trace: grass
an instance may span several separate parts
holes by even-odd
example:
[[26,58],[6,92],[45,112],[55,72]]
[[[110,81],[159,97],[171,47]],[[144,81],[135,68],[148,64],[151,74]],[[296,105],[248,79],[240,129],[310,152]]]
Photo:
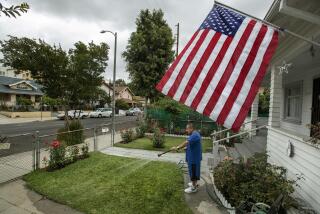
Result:
[[65,204],[85,213],[99,214],[112,213],[192,213],[185,201],[183,191],[183,177],[182,173],[174,163],[160,162],[120,157],[110,156],[97,152],[91,153],[89,158],[79,161],[64,168],[53,172],[40,171],[36,171],[25,176],[24,178],[30,188],[51,199],[60,203]]
[[[143,137],[145,138],[140,138],[135,140],[132,142],[126,144],[122,143],[118,143],[114,145],[117,147],[127,148],[138,149],[151,150],[162,151],[167,150],[182,143],[184,140],[185,142],[185,138],[177,137],[165,137],[165,147],[163,148],[154,148],[151,141],[150,137]],[[203,152],[205,152],[212,149],[212,141],[207,139],[202,139],[202,148]]]

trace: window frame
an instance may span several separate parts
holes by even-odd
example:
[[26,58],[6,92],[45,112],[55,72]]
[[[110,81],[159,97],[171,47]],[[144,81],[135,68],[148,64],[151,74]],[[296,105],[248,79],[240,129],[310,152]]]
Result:
[[[303,80],[299,81],[298,81],[286,84],[284,88],[284,104],[283,119],[286,123],[287,122],[298,124],[301,124],[302,122],[302,114],[303,96]],[[298,105],[299,105],[298,107],[300,111],[299,113],[299,117],[288,117],[288,110],[289,98],[295,98],[296,97],[298,97],[298,101],[299,101]],[[288,90],[291,89],[297,89],[295,88],[299,88],[299,95],[292,95],[289,97],[288,94]]]

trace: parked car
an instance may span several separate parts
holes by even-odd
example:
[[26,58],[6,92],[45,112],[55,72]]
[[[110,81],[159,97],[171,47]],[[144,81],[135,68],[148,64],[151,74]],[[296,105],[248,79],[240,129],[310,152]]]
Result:
[[[88,113],[81,110],[72,110],[68,111],[67,115],[69,119],[79,118],[82,119],[86,118],[90,115]],[[57,115],[57,118],[62,120],[65,119],[65,113],[61,113]]]
[[95,118],[110,117],[112,116],[112,108],[99,108],[94,111],[89,113],[89,117],[91,118]]
[[142,112],[139,108],[135,107],[137,108],[130,108],[130,109],[126,111],[126,116],[133,116],[137,115],[142,114]]

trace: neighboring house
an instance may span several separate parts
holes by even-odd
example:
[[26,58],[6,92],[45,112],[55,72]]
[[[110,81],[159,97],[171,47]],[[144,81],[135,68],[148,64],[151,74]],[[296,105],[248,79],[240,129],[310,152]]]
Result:
[[4,76],[18,78],[28,80],[33,80],[33,78],[31,76],[31,72],[29,71],[22,71],[21,73],[17,74],[14,72],[14,69],[12,69],[5,67],[0,66],[0,76]]
[[130,105],[130,106],[134,106],[136,103],[137,102],[133,100],[133,97],[134,95],[129,88],[130,87],[124,86],[116,86],[115,89],[115,94],[116,100],[119,100],[120,99],[124,101]]
[[113,89],[112,91],[112,85],[108,83],[105,81],[103,81],[102,85],[99,87],[104,91],[108,94],[108,95],[112,97],[112,93]]
[[13,106],[17,104],[17,98],[19,97],[23,97],[29,99],[36,105],[40,104],[40,99],[43,95],[43,92],[41,91],[41,87],[38,83],[37,85],[33,80],[26,80],[18,78],[2,76],[0,76],[0,104],[2,105],[9,106],[7,107]]
[[[298,175],[302,175],[304,179],[298,181],[299,187],[296,188],[295,194],[310,204],[316,211],[320,211],[320,145],[315,145],[309,142],[311,133],[306,124],[315,124],[320,122],[320,47],[314,47],[310,44],[287,34],[284,36],[280,34],[279,46],[273,59],[267,76],[271,79],[270,84],[270,105],[267,142],[267,150],[269,157],[268,162],[285,167],[288,171],[288,178],[296,180]],[[313,38],[314,41],[320,42],[320,1],[306,1],[288,0],[286,1],[275,1],[265,18],[268,21],[290,30],[307,38]],[[284,72],[280,73],[279,68],[284,61],[293,65],[288,68],[288,73]]]
[[137,96],[133,96],[133,100],[139,105],[144,107],[145,105],[145,97]]

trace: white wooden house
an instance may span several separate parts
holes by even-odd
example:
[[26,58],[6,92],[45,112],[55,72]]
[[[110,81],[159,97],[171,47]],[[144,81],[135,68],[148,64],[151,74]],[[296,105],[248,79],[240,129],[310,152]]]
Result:
[[[270,78],[270,88],[271,92],[270,103],[270,111],[268,124],[267,151],[269,155],[269,162],[277,165],[284,166],[288,171],[288,177],[292,179],[297,179],[297,175],[302,175],[304,179],[297,182],[301,187],[297,187],[295,193],[298,197],[302,198],[312,206],[315,211],[320,212],[320,145],[315,145],[309,142],[311,133],[306,124],[314,124],[320,121],[320,48],[286,34],[280,36],[279,46],[268,71],[267,78]],[[274,2],[265,19],[277,25],[281,26],[315,41],[320,42],[320,0],[309,0],[305,1],[297,0],[283,0]],[[281,73],[279,68],[284,62],[293,64],[288,69],[288,73],[285,72]]]

